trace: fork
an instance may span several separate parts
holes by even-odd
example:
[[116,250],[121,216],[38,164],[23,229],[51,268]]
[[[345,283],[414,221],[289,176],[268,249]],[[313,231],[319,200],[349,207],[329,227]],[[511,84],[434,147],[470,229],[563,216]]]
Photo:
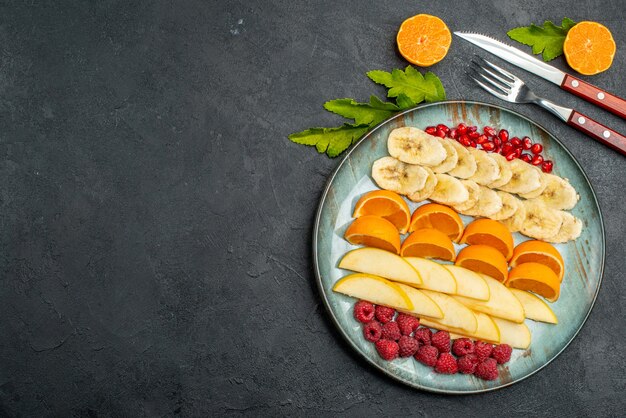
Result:
[[607,127],[579,112],[571,108],[563,107],[533,93],[527,85],[519,78],[513,74],[480,57],[476,56],[483,64],[471,60],[472,65],[468,74],[479,86],[496,97],[512,103],[533,103],[551,112],[563,121],[594,139],[625,155],[626,155],[626,137],[618,132]]

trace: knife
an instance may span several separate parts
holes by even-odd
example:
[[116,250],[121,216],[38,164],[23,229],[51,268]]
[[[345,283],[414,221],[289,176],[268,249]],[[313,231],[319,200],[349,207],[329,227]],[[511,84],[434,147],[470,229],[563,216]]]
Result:
[[453,32],[458,36],[476,45],[508,62],[558,85],[563,89],[587,101],[605,109],[626,120],[626,100],[618,96],[612,94],[543,62],[530,55],[504,43],[487,36],[475,33]]

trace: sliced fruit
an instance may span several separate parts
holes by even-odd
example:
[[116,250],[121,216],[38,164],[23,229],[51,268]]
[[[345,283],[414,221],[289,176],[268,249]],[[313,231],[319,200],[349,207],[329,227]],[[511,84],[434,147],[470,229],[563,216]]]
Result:
[[514,248],[513,255],[510,261],[510,266],[514,267],[527,262],[536,262],[542,264],[551,269],[552,269],[559,279],[559,281],[562,281],[564,273],[564,261],[558,250],[550,244],[539,240],[530,240],[519,244]]
[[444,316],[443,312],[437,303],[423,292],[413,287],[400,283],[396,283],[409,297],[413,305],[413,309],[405,311],[403,311],[418,316],[426,316],[432,318],[443,318]]
[[405,195],[411,194],[424,187],[428,174],[426,170],[420,166],[416,165],[406,164],[392,157],[384,157],[374,162],[372,168],[372,177],[378,186],[383,189],[393,191]]
[[471,245],[464,248],[458,253],[455,264],[466,268],[475,272],[484,274],[502,282],[506,281],[508,269],[507,261],[500,251],[488,245]]
[[387,220],[376,216],[367,215],[355,219],[345,232],[344,237],[347,241],[354,245],[361,245],[378,248],[398,254],[400,250],[400,236],[397,229],[394,224]]
[[488,185],[498,179],[500,175],[500,169],[496,160],[490,156],[487,152],[473,148],[469,148],[470,153],[473,155],[476,161],[477,169],[475,173],[469,179],[481,185]]
[[394,224],[401,234],[406,233],[408,229],[411,215],[410,210],[407,204],[401,196],[394,192],[386,190],[376,190],[364,194],[357,202],[352,216],[356,218],[367,215],[379,216],[389,221]]
[[507,287],[498,281],[488,276],[482,275],[483,278],[489,287],[490,293],[490,298],[486,301],[482,301],[470,298],[459,296],[452,296],[457,300],[471,309],[477,311],[485,313],[492,316],[501,318],[520,323],[525,319],[523,306]]
[[454,265],[442,265],[442,267],[451,273],[457,285],[456,294],[458,295],[480,300],[489,300],[490,296],[489,288],[482,276],[470,270]]
[[[449,331],[451,339],[456,339],[465,337],[483,341],[495,344],[499,344],[500,340],[499,330],[490,316],[481,312],[474,312],[477,320],[477,330],[473,333],[469,333],[459,330],[450,328],[445,330]],[[422,324],[435,328],[440,325],[435,323],[435,326],[425,324],[422,320]]]
[[403,259],[410,264],[420,275],[422,283],[414,283],[406,282],[418,287],[424,289],[450,294],[455,294],[457,291],[457,284],[453,275],[443,266],[433,261],[419,257],[407,257]]
[[518,265],[509,272],[509,276],[505,284],[509,287],[529,291],[544,297],[549,301],[554,302],[559,298],[560,290],[560,280],[553,270],[542,264],[534,262],[528,262]]
[[452,40],[450,31],[444,22],[438,17],[426,14],[419,14],[405,20],[401,25],[397,34],[396,39],[399,52],[406,60],[413,64],[424,67],[432,65],[440,61],[446,56]]
[[420,273],[413,268],[411,264],[401,257],[388,251],[383,250],[376,248],[366,247],[350,251],[344,255],[338,265],[339,268],[378,276],[391,280],[416,285],[421,285],[422,281]]
[[444,147],[437,138],[415,127],[401,127],[393,130],[390,134],[387,142],[388,150],[390,155],[405,163],[429,166],[435,166],[443,162],[447,155]]
[[517,207],[514,213],[511,217],[500,220],[504,225],[508,227],[511,232],[517,232],[521,230],[523,226],[524,222],[526,218],[526,208],[521,200],[517,199],[515,203]]
[[496,192],[484,186],[479,186],[480,192],[479,196],[475,204],[470,208],[459,212],[466,215],[475,216],[487,217],[498,212],[502,209],[502,200]]
[[533,166],[540,174],[539,178],[540,182],[540,186],[536,189],[530,192],[521,194],[519,196],[525,199],[532,199],[537,197],[541,195],[546,188],[548,184],[547,180],[546,178],[538,167]]
[[404,241],[401,247],[400,254],[404,257],[412,257],[435,258],[448,261],[453,261],[455,256],[455,252],[453,244],[449,237],[445,234],[433,228],[425,228],[412,232]]
[[513,174],[508,162],[505,157],[497,153],[493,153],[489,155],[497,162],[500,170],[500,174],[498,178],[491,183],[486,186],[492,189],[496,189],[508,183],[510,180]]
[[541,186],[541,181],[540,179],[541,173],[536,170],[534,166],[530,165],[519,159],[514,159],[508,163],[512,173],[512,178],[504,185],[499,187],[499,189],[510,193],[520,194],[532,192]]
[[568,210],[573,208],[579,200],[579,196],[575,189],[567,180],[555,175],[549,174],[543,174],[546,186],[542,193],[535,197],[537,200],[543,202],[547,206],[555,209]]
[[415,202],[420,202],[429,198],[434,191],[438,181],[436,176],[434,172],[429,168],[423,167],[428,174],[424,187],[420,190],[406,196],[410,199]]
[[437,203],[429,203],[419,207],[413,212],[410,223],[409,232],[412,232],[418,229],[429,228],[433,228],[438,230],[449,236],[450,240],[457,241],[461,237],[464,228],[463,223],[460,217],[455,211],[448,207]]
[[502,204],[502,208],[497,212],[489,216],[490,219],[496,220],[500,220],[509,218],[513,216],[518,207],[522,203],[516,197],[509,193],[501,191],[497,191],[498,196],[501,198]]
[[451,141],[444,139],[438,139],[443,146],[446,152],[446,157],[443,162],[436,166],[432,166],[432,171],[436,173],[446,173],[453,169],[457,166],[458,158],[458,154],[456,150]]
[[435,202],[451,206],[466,201],[469,197],[468,191],[462,183],[457,179],[447,174],[436,174],[437,179],[438,181],[434,191],[429,198]]
[[464,202],[454,205],[454,210],[460,213],[463,213],[476,205],[481,195],[481,188],[475,181],[464,179],[466,180],[460,180],[463,185],[465,186],[468,191],[468,199]]
[[563,221],[559,229],[559,232],[555,235],[546,239],[546,241],[554,243],[562,243],[573,240],[577,239],[581,235],[583,226],[582,220],[575,217],[568,212],[563,211],[559,211],[562,217]]
[[591,75],[599,73],[608,69],[612,64],[616,49],[616,44],[609,29],[597,22],[584,21],[577,24],[569,30],[565,39],[563,46],[564,55],[569,65],[578,72],[585,75]]
[[510,290],[523,306],[524,308],[526,318],[538,321],[555,324],[558,324],[558,319],[548,304],[538,297],[531,293],[511,287]]
[[456,167],[449,171],[448,170],[448,174],[457,178],[462,179],[466,179],[472,176],[476,172],[477,168],[476,161],[474,157],[468,150],[466,147],[455,141],[449,141],[452,146],[454,147],[458,154]]
[[560,228],[563,221],[562,212],[550,208],[541,202],[533,200],[527,200],[522,202],[526,210],[526,216],[521,228],[521,232],[529,237],[541,240],[545,240],[558,234]]
[[466,243],[472,245],[483,244],[494,248],[501,252],[507,261],[513,256],[514,243],[512,235],[508,228],[503,224],[497,221],[489,219],[479,219],[472,222],[465,228],[464,233],[459,243]]
[[522,349],[526,349],[530,346],[531,340],[531,334],[529,329],[525,323],[517,323],[496,317],[492,317],[493,320],[498,329],[500,337],[500,344],[507,344],[514,348]]
[[[476,331],[477,327],[477,321],[476,317],[472,311],[452,297],[442,293],[435,292],[428,290],[422,290],[422,292],[431,298],[442,310],[444,317],[436,320],[440,324],[455,328],[472,333]],[[423,321],[425,318],[421,318]]]
[[363,300],[369,301],[375,304],[387,306],[396,309],[401,309],[406,311],[410,311],[414,309],[413,303],[405,291],[396,284],[385,279],[376,276],[360,273],[356,273],[344,277],[333,285],[333,291]]

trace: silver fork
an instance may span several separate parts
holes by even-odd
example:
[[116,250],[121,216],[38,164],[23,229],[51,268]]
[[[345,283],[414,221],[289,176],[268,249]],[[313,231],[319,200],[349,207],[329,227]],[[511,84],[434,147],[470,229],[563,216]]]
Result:
[[571,108],[567,108],[534,94],[522,80],[513,74],[482,58],[477,56],[481,63],[471,60],[472,65],[468,74],[479,86],[496,97],[512,103],[533,103],[551,112],[563,121],[586,134],[592,138],[626,155],[626,137],[618,132],[603,125],[583,114]]

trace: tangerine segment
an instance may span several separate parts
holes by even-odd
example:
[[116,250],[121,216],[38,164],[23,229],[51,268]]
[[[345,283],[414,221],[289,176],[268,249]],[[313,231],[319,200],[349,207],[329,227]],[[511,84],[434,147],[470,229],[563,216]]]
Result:
[[435,203],[429,203],[419,207],[413,212],[409,228],[409,233],[419,229],[430,228],[436,229],[444,233],[453,241],[458,242],[463,233],[464,227],[463,222],[457,212],[446,206]]
[[577,24],[569,30],[565,39],[563,47],[564,54],[569,65],[578,72],[585,75],[591,75],[599,73],[608,69],[612,64],[616,49],[616,44],[609,29],[597,22],[584,21]]
[[445,234],[435,229],[429,228],[415,230],[405,239],[402,245],[400,253],[402,257],[412,257],[435,258],[448,261],[454,261],[455,256],[455,252],[453,244],[449,237]]
[[444,22],[439,18],[435,16],[424,14],[419,14],[405,20],[400,27],[396,39],[399,52],[406,60],[413,64],[424,67],[432,65],[442,60],[446,55],[449,49],[452,39],[450,31]]
[[394,192],[386,190],[377,190],[364,194],[357,202],[352,216],[356,218],[367,215],[372,215],[381,217],[393,223],[402,235],[407,232],[410,220],[410,210],[407,204],[401,196]]
[[564,275],[564,261],[558,250],[552,245],[543,241],[535,240],[530,240],[522,243],[515,247],[510,263],[510,267],[515,267],[521,264],[529,262],[536,262],[544,265],[553,270],[561,283]]
[[559,298],[560,292],[560,282],[557,275],[548,267],[536,262],[527,262],[519,265],[511,270],[505,284],[509,287],[511,287],[532,292],[544,297],[549,301],[554,302]]
[[457,256],[455,264],[466,268],[475,272],[481,273],[491,277],[501,282],[505,282],[508,274],[508,268],[506,260],[500,251],[488,245],[479,244],[466,247],[461,250]]
[[460,243],[466,243],[472,245],[478,245],[482,244],[490,246],[500,251],[507,261],[513,256],[514,243],[512,235],[509,229],[503,224],[497,221],[489,219],[479,219],[472,222],[466,227]]
[[389,221],[380,217],[370,215],[366,215],[355,219],[345,232],[344,237],[347,241],[354,245],[361,245],[378,248],[392,252],[396,254],[400,253],[400,237],[397,228]]

